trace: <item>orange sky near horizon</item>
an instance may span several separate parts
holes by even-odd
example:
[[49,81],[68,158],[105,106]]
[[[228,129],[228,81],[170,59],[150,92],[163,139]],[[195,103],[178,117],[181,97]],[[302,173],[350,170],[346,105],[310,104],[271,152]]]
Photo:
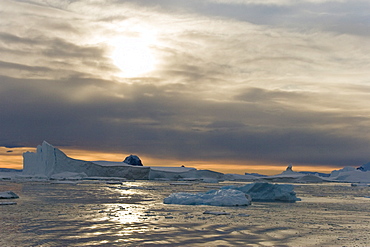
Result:
[[[248,173],[258,173],[268,175],[273,175],[278,174],[285,170],[288,164],[277,164],[249,162],[242,164],[235,162],[226,164],[226,163],[214,161],[215,162],[193,161],[181,161],[166,159],[157,159],[140,155],[139,156],[145,166],[160,166],[175,167],[183,165],[189,167],[194,167],[198,169],[205,169],[225,173],[243,174]],[[128,154],[109,152],[105,152],[85,150],[70,148],[60,148],[67,156],[76,159],[91,161],[103,160],[121,162]],[[22,154],[27,151],[35,152],[36,148],[27,147],[13,148],[0,147],[0,168],[23,169],[23,158]],[[313,171],[318,172],[329,173],[333,170],[340,169],[343,167],[311,166],[300,166],[292,164],[294,171]]]

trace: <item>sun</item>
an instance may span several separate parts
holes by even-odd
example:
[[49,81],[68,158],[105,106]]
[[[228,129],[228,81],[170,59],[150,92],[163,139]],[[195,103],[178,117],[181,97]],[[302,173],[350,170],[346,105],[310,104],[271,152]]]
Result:
[[154,70],[156,62],[154,56],[153,52],[151,48],[153,45],[153,38],[143,35],[139,35],[131,37],[119,37],[114,39],[110,42],[113,48],[111,58],[115,66],[119,68],[120,70],[119,76],[124,77],[137,77],[144,76],[148,73]]

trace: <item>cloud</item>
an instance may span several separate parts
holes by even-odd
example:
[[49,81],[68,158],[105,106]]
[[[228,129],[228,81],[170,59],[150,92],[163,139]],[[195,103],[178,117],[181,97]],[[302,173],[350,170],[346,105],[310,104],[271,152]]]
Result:
[[[95,1],[87,3],[83,1],[16,2],[6,1],[7,9],[2,13],[0,31],[0,127],[3,131],[1,144],[11,146],[36,146],[44,140],[56,145],[111,152],[139,153],[158,159],[164,158],[173,160],[241,163],[294,163],[304,165],[358,165],[368,161],[370,134],[366,130],[369,125],[368,86],[369,49],[366,31],[349,32],[350,26],[357,25],[357,20],[351,19],[355,9],[368,4],[363,2],[351,5],[348,1],[337,2],[339,14],[329,10],[335,3],[306,1],[295,4],[289,0],[282,5],[269,1],[262,5],[251,1],[222,2],[214,1],[201,4],[189,0],[185,5],[173,0],[170,6],[165,5],[166,1]],[[110,40],[122,36],[138,36],[149,32],[154,37],[150,48],[157,60],[157,68],[148,74],[130,78],[122,78],[110,58],[112,50]],[[316,22],[315,15],[328,15],[334,26]],[[351,20],[346,28],[333,30],[342,23],[336,18],[345,15]],[[6,18],[15,14],[20,17],[12,23]],[[346,15],[345,6],[353,6]],[[319,13],[317,7],[326,7]],[[287,25],[292,20],[295,26]],[[240,12],[232,12],[238,7]]]

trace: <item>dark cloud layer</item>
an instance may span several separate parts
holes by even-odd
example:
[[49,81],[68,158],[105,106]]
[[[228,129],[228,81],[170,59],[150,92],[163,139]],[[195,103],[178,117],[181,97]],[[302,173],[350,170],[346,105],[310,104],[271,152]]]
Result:
[[[289,98],[289,93],[265,92],[255,89],[243,96],[248,100],[227,103],[187,98],[178,93],[166,94],[165,89],[151,85],[135,86],[102,81],[74,78],[59,81],[35,80],[23,80],[1,77],[2,89],[0,95],[2,120],[0,129],[7,130],[3,134],[3,139],[27,146],[35,146],[44,139],[56,145],[69,145],[113,151],[140,152],[157,158],[164,157],[182,160],[208,160],[231,161],[257,160],[269,162],[291,162],[303,164],[336,165],[357,164],[367,160],[369,141],[368,136],[356,136],[347,134],[356,131],[350,124],[360,120],[342,116],[342,113],[312,112],[303,112],[293,107],[288,107],[272,101],[281,97]],[[115,88],[115,92],[128,96],[122,98],[100,92],[99,88]],[[79,98],[80,92],[89,87],[97,87],[88,96]],[[345,126],[334,127],[339,123]],[[293,99],[299,96],[292,94]],[[262,104],[250,103],[252,101]]]
[[[370,160],[370,111],[368,107],[368,63],[367,33],[356,24],[370,25],[363,14],[352,19],[353,11],[368,3],[341,2],[336,11],[328,13],[331,24],[323,27],[314,16],[319,14],[317,8],[322,7],[328,12],[332,4],[328,2],[317,4],[265,4],[249,3],[227,4],[223,1],[207,1],[203,3],[170,1],[106,1],[112,5],[106,6],[97,2],[88,4],[82,1],[52,2],[47,5],[40,1],[6,1],[8,8],[4,16],[16,13],[22,26],[14,30],[14,24],[0,17],[0,49],[3,55],[0,59],[0,110],[1,146],[35,146],[45,140],[57,146],[70,146],[91,150],[139,153],[158,159],[162,158],[185,161],[205,161],[246,164],[250,162],[326,166],[360,165]],[[129,29],[144,24],[156,29],[156,41],[150,47],[158,58],[157,67],[147,75],[126,78],[118,76],[119,69],[111,59],[111,41],[122,36],[136,37],[140,31]],[[342,26],[337,14],[346,15],[348,27]],[[50,15],[50,10],[58,17],[49,21]],[[304,5],[309,13],[305,16]],[[291,20],[296,23],[292,30]],[[342,35],[333,34],[334,30]]]

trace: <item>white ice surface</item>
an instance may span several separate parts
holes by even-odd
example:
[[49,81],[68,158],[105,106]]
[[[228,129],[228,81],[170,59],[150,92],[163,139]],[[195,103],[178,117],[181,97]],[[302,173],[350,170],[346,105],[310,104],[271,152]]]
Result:
[[211,190],[207,192],[203,193],[195,193],[197,194],[191,193],[181,192],[172,194],[168,197],[164,199],[164,204],[170,204],[193,205],[200,205],[223,206],[243,206],[250,205],[251,202],[243,192],[236,190],[226,189],[224,190]]
[[195,168],[181,167],[163,167],[151,166],[150,168],[155,171],[159,171],[172,172],[186,172],[192,170],[196,170]]
[[14,202],[6,201],[8,202],[0,202],[0,205],[15,205],[18,203]]
[[61,172],[63,173],[59,173],[51,175],[50,179],[59,180],[80,180],[87,177],[88,176],[84,173],[66,172]]
[[246,194],[250,195],[253,201],[259,201],[272,202],[276,201],[283,202],[293,202],[301,200],[296,197],[296,193],[293,190],[293,186],[289,184],[282,184],[260,183],[250,183],[252,184],[247,184],[243,186],[225,186],[220,189],[230,189],[242,191]]
[[124,166],[128,167],[126,166],[132,166],[123,162],[119,162],[107,161],[91,161],[92,163],[97,164],[101,166]]
[[370,162],[365,164],[361,166],[360,165],[360,169],[362,169],[364,171],[370,171]]
[[358,183],[370,183],[370,171],[363,171],[357,170],[354,170],[350,171],[344,171],[337,173],[334,174],[338,176],[332,176],[331,174],[330,179],[331,179],[335,181],[345,182]]
[[207,214],[218,215],[230,215],[230,213],[221,211],[215,211],[205,210],[207,211],[203,212],[203,214]]
[[241,181],[251,181],[258,180],[259,178],[259,177],[251,175],[232,174],[225,174],[224,177],[225,180],[232,181],[236,180]]
[[0,199],[14,199],[19,198],[19,196],[13,192],[11,191],[6,191],[4,192],[0,192]]

